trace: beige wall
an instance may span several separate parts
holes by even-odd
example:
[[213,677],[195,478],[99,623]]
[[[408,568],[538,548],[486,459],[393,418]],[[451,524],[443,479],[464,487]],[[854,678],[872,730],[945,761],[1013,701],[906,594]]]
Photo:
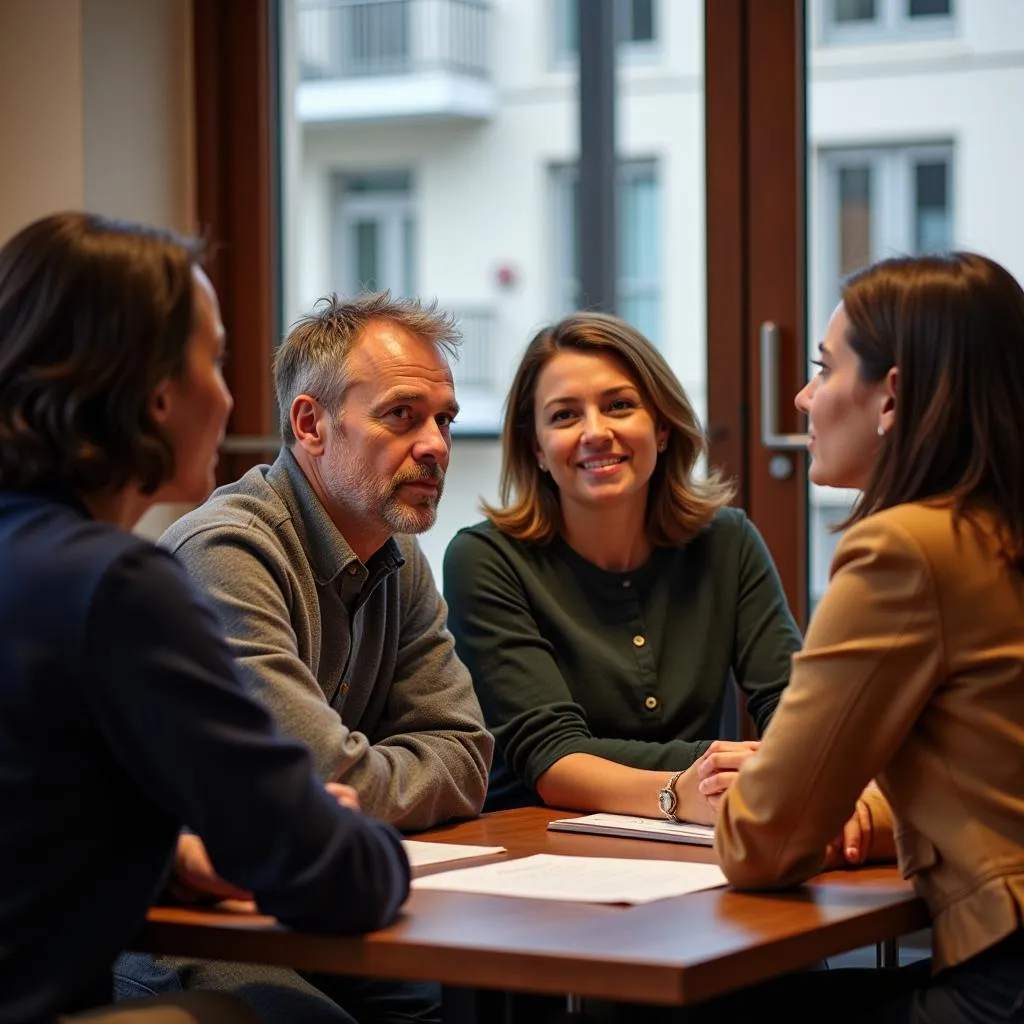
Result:
[[66,208],[87,208],[98,212],[190,231],[195,226],[194,199],[191,44],[191,0],[0,0],[0,145],[6,157],[0,163],[0,241],[40,215]]
[[190,0],[82,0],[82,97],[84,152],[84,206],[90,210],[188,231],[195,230],[193,121]]
[[5,159],[0,160],[0,239],[5,239],[21,226],[40,215],[56,209],[81,206],[85,195],[82,85],[81,0],[0,0],[0,140]]
[[[191,44],[191,0],[0,0],[0,152],[0,242],[37,217],[62,209],[77,208],[187,231],[196,229]],[[153,537],[182,509],[174,506],[157,506],[139,524],[140,532]]]

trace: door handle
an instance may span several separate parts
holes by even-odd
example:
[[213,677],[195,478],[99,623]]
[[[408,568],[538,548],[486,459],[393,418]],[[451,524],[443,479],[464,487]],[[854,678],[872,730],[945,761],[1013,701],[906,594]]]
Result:
[[774,450],[806,450],[810,435],[804,433],[785,434],[778,430],[779,415],[778,398],[778,354],[780,333],[778,325],[772,321],[764,321],[760,328],[761,388],[761,441],[764,448]]

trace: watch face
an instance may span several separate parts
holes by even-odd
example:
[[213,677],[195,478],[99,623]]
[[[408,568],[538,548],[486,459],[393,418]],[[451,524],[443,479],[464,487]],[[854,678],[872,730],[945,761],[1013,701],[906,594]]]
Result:
[[669,814],[674,810],[676,802],[676,797],[672,790],[666,788],[659,791],[658,799],[660,808],[665,814]]

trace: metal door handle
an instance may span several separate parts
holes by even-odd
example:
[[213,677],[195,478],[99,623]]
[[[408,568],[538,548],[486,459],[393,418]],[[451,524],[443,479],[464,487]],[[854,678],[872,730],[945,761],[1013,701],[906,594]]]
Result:
[[766,321],[761,324],[760,332],[761,384],[761,443],[766,449],[779,450],[802,450],[806,448],[809,440],[809,434],[785,434],[778,431],[778,369],[779,327],[774,321]]

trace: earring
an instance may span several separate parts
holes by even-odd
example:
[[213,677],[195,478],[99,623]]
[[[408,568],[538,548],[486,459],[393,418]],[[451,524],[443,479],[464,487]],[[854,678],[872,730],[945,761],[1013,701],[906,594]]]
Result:
[[885,437],[886,431],[883,425],[879,424],[877,429],[877,433],[879,437]]
[[658,444],[657,449],[659,453],[664,453],[667,448],[667,441],[661,440]]
[[548,473],[548,468],[545,463],[538,460],[538,467],[542,473]]

